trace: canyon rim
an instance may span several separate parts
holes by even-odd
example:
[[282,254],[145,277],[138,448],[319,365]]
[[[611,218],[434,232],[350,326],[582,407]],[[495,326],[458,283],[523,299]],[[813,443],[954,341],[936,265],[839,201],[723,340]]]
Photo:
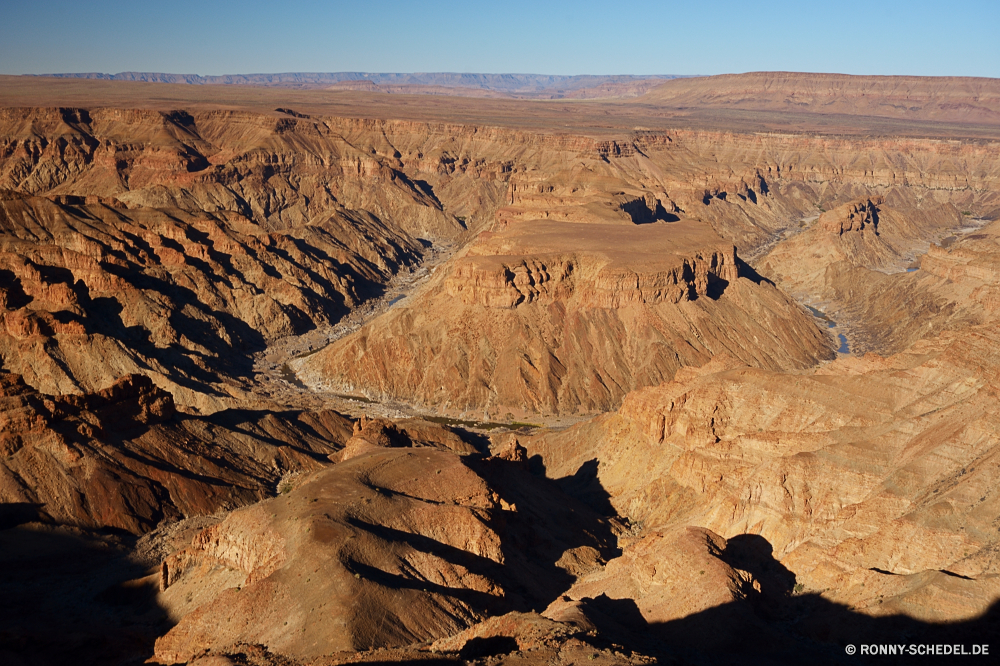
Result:
[[327,665],[354,663],[599,664],[870,663],[848,644],[1000,644],[1000,87],[1000,79],[760,72],[706,77],[547,77],[484,75],[0,76],[0,592],[0,662],[21,666],[58,664]]

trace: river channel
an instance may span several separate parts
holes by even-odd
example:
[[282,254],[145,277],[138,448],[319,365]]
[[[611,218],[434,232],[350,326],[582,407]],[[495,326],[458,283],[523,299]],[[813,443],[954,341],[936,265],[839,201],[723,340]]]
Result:
[[[830,318],[823,312],[811,306],[807,305],[805,307],[817,318],[827,323],[829,329],[834,329],[837,327],[837,323]],[[848,342],[844,334],[837,332],[840,345],[837,351],[840,354],[850,354]]]

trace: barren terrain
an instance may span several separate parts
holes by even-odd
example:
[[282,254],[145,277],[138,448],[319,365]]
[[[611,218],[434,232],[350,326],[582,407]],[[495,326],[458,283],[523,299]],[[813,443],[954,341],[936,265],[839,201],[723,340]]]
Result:
[[[997,386],[1000,370],[1000,84],[995,80],[756,73],[691,79],[598,82],[613,99],[591,99],[590,81],[567,81],[561,99],[548,101],[532,81],[387,81],[329,88],[305,81],[175,81],[0,77],[0,590],[0,661],[17,665],[141,663],[311,665],[353,663],[627,664],[842,663],[848,642],[987,643],[1000,632]],[[505,98],[475,97],[503,83]]]

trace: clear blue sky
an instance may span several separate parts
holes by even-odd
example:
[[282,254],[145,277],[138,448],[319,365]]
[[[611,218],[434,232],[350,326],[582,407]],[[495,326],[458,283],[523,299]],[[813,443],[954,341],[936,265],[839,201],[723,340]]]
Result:
[[459,72],[573,74],[703,74],[771,70],[883,74],[1000,76],[1000,0],[908,1],[852,0],[745,2],[649,2],[439,1],[301,2],[216,1],[116,2],[105,0],[3,0],[0,10],[0,74],[141,71],[204,74],[359,71],[378,72]]

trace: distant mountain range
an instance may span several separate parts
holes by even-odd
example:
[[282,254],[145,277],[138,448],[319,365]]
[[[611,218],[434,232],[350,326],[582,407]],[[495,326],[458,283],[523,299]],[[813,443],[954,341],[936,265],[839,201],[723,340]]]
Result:
[[649,80],[666,80],[684,77],[677,75],[575,75],[440,73],[376,73],[354,72],[251,74],[208,76],[181,74],[140,72],[123,72],[118,74],[96,73],[63,73],[39,75],[49,77],[205,85],[250,85],[304,87],[322,87],[350,81],[362,81],[381,86],[395,86],[406,85],[475,88],[505,93],[537,93],[550,90],[570,91],[612,84],[626,84]]

